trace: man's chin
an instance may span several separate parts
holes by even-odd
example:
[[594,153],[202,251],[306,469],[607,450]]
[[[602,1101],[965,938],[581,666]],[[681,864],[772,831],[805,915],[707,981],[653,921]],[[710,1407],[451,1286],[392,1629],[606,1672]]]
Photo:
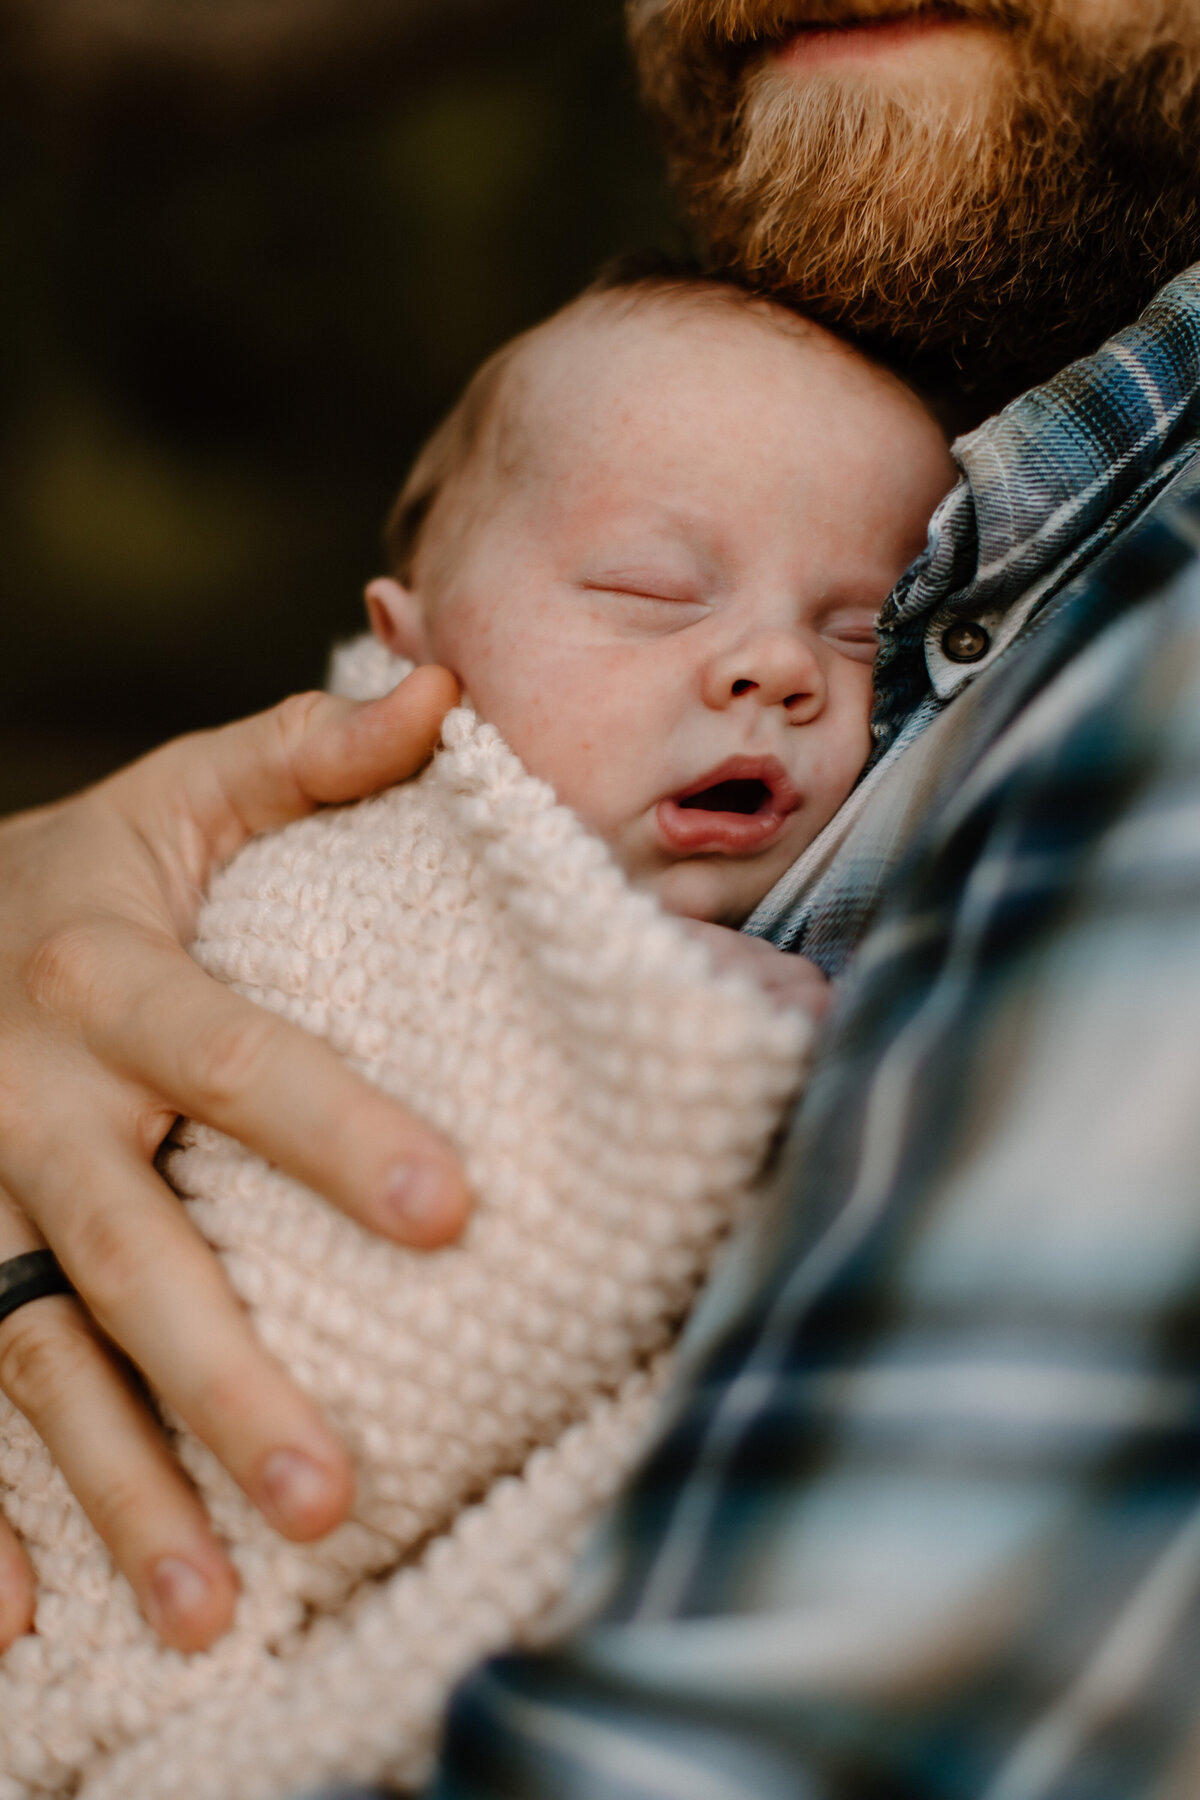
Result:
[[[1024,126],[1017,80],[1003,40],[975,29],[944,83],[930,66],[945,58],[944,44],[922,46],[903,59],[858,59],[806,67],[777,54],[749,66],[743,75],[738,152],[692,201],[715,258],[752,281],[857,334],[888,337],[909,354],[920,355],[950,344],[996,292],[1014,287],[1025,246],[1070,225],[1070,206],[1055,208],[1027,193],[1027,170],[1008,150]],[[1000,218],[1023,224],[1024,241],[995,227]],[[1064,133],[1059,152],[1069,161],[1072,149]]]
[[[825,41],[784,28],[797,8],[748,0],[631,0],[630,23],[647,97],[662,126],[677,182],[712,263],[909,362],[969,385],[1002,389],[1049,373],[1129,321],[1162,282],[1200,256],[1200,15],[1193,0],[1141,0],[1110,42],[1069,28],[1071,8],[1024,0],[966,0],[961,15],[894,41],[834,33]],[[833,1],[812,0],[805,16],[833,18]],[[874,16],[887,9],[863,0]]]

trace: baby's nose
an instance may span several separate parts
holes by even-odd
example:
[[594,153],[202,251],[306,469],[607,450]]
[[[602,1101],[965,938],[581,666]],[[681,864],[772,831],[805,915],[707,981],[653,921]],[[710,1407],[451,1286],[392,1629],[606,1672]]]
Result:
[[[731,697],[738,698],[745,694],[762,690],[762,684],[749,678],[738,678],[733,681],[731,688]],[[773,697],[769,697],[770,703],[779,703],[790,711],[801,705],[808,696],[802,689],[793,693],[782,695],[777,700]]]
[[819,660],[802,636],[793,632],[777,631],[756,634],[716,658],[712,669],[708,696],[709,704],[721,707],[752,697],[760,706],[782,706],[794,722],[802,722],[824,703],[824,683]]

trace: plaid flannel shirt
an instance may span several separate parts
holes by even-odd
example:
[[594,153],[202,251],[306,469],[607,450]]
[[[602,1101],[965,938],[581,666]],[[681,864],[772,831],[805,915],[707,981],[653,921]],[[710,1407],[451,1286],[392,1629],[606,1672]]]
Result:
[[[964,480],[935,518],[928,548],[888,602],[877,719],[880,755],[849,810],[755,917],[754,928],[847,970],[819,1061],[790,1135],[774,1205],[727,1260],[694,1319],[671,1412],[645,1466],[593,1546],[557,1648],[493,1660],[463,1685],[452,1708],[435,1800],[745,1800],[1194,1800],[1200,1792],[1200,271],[1168,287],[1136,327],[956,446]],[[991,646],[970,665],[946,655],[946,630],[966,619]]]

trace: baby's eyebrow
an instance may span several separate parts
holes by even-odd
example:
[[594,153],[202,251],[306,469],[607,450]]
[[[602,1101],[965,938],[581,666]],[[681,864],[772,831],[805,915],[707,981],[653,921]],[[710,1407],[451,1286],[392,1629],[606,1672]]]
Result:
[[638,507],[636,519],[629,520],[627,507],[587,514],[581,524],[585,547],[609,564],[632,564],[672,557],[687,565],[689,573],[704,575],[715,573],[723,562],[711,523],[700,512],[653,502]]
[[661,534],[684,538],[705,538],[712,525],[706,508],[660,490],[656,492],[643,481],[631,486],[631,478],[622,466],[610,474],[603,466],[590,472],[586,468],[569,479],[570,504],[615,529],[626,529],[632,534],[656,537]]

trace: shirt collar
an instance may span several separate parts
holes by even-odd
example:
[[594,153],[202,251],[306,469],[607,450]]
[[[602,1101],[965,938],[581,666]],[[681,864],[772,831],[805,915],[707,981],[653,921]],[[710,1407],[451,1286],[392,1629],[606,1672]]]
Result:
[[[1135,324],[1037,389],[1028,392],[951,448],[962,477],[932,519],[926,549],[899,582],[881,612],[875,732],[878,754],[887,748],[916,707],[931,699],[948,700],[999,656],[1036,610],[1122,528],[1200,448],[1200,268],[1198,264],[1163,289]],[[965,622],[979,629],[969,634],[970,662],[946,652],[947,633]]]

